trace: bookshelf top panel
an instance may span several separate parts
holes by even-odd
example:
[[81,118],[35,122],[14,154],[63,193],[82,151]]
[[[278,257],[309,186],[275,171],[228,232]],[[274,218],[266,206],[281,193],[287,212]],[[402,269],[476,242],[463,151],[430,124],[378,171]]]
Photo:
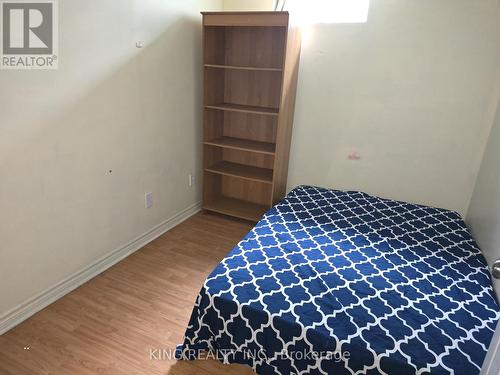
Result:
[[281,12],[265,11],[259,12],[202,12],[203,18],[203,26],[257,26],[288,26],[289,20],[289,14],[285,11]]

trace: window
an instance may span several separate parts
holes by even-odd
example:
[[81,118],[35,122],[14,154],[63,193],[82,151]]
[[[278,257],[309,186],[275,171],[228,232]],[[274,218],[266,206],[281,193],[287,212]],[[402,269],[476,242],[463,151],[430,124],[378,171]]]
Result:
[[289,10],[299,18],[298,21],[300,24],[307,25],[319,23],[366,23],[368,16],[370,0],[283,0],[277,1],[277,10]]

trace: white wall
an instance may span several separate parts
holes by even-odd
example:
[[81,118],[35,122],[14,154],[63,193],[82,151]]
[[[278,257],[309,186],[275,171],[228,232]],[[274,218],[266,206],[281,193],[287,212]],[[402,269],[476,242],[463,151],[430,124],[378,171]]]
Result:
[[[491,133],[472,198],[467,218],[467,222],[490,266],[494,261],[500,259],[500,101],[494,125]],[[494,283],[498,299],[500,300],[500,280],[495,280]]]
[[[187,187],[188,173],[197,173],[200,167],[201,119],[201,10],[220,9],[221,1],[101,0],[59,0],[60,32],[60,61],[58,71],[0,71],[0,315],[95,261],[95,260],[135,238],[199,200],[199,186],[191,189]],[[144,210],[144,192],[154,192],[154,208]],[[135,40],[143,40],[146,45],[143,49],[135,49]]]
[[[493,95],[499,84],[493,78],[500,65],[500,14],[497,0],[371,0],[367,24],[316,24],[306,30],[301,58],[288,187],[300,184],[311,184],[334,188],[360,190],[386,197],[448,208],[465,214],[494,114]],[[360,152],[361,160],[352,162],[346,158],[352,150]]]

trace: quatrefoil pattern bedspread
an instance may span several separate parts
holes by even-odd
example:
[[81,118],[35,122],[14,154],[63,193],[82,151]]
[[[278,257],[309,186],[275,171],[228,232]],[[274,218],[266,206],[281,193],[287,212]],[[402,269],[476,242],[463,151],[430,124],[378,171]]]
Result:
[[249,364],[258,374],[468,374],[478,374],[500,315],[485,261],[460,216],[450,211],[379,198],[358,192],[343,192],[301,185],[291,191],[284,200],[272,208],[214,270],[206,280],[196,301],[182,347],[185,352],[207,348],[225,361]]

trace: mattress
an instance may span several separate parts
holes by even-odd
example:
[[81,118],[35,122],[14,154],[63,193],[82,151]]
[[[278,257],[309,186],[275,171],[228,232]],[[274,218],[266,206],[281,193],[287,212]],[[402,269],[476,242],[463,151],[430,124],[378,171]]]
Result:
[[446,210],[380,198],[363,193],[338,191],[309,186],[299,186],[265,214],[257,224],[208,276],[197,298],[185,336],[177,354],[183,359],[195,359],[203,350],[225,363],[241,363],[249,365],[259,374],[478,374],[500,315],[485,260],[459,214]]

